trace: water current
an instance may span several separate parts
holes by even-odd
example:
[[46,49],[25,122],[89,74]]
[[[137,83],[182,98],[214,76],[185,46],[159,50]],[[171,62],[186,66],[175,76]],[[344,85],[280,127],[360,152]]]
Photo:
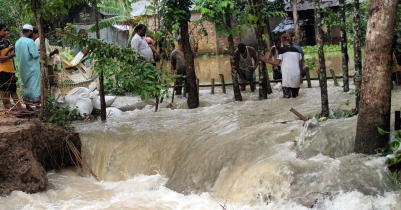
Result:
[[[401,209],[401,194],[394,185],[391,174],[386,167],[385,157],[361,155],[352,153],[357,117],[319,122],[314,118],[305,124],[289,111],[292,107],[309,118],[318,114],[320,109],[320,90],[315,80],[311,89],[302,88],[298,98],[286,100],[282,98],[282,93],[275,89],[269,100],[259,101],[257,93],[243,92],[244,102],[233,102],[233,94],[231,89],[224,95],[218,88],[215,95],[211,95],[209,89],[202,89],[200,93],[201,107],[193,110],[186,109],[186,100],[178,95],[172,109],[166,108],[170,99],[166,99],[157,113],[151,103],[145,104],[141,109],[125,112],[123,116],[109,118],[107,123],[95,122],[74,124],[75,128],[81,133],[83,157],[102,181],[98,182],[87,173],[71,169],[48,173],[49,181],[49,189],[45,192],[30,194],[16,191],[7,197],[0,198],[0,209],[104,209],[161,210],[192,209],[207,210],[211,209],[244,210],[252,209],[285,210],[304,210],[308,209],[329,210],[394,210]],[[331,109],[351,109],[354,105],[354,92],[343,93],[341,87],[335,87],[329,82],[329,100]],[[401,88],[395,87],[393,94],[393,109],[399,109]],[[130,97],[120,97],[114,106],[123,106],[140,100]]]

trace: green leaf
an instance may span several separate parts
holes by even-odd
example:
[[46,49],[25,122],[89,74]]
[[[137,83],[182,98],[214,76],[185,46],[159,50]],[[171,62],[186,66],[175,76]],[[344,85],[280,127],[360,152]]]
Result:
[[387,132],[380,128],[378,128],[378,131],[380,135],[384,135],[388,133],[389,132]]
[[399,146],[400,146],[400,142],[398,141],[394,141],[390,143],[390,145],[394,150],[398,150]]

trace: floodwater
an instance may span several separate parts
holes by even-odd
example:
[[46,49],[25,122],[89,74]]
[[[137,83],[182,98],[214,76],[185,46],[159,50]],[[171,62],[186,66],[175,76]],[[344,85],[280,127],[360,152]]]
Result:
[[[76,129],[81,133],[83,157],[102,181],[97,183],[87,172],[81,172],[71,169],[49,173],[49,189],[43,193],[29,194],[17,191],[6,197],[0,198],[0,209],[85,209],[176,210],[180,209],[219,210],[257,210],[261,209],[274,210],[400,210],[401,194],[393,182],[391,173],[387,170],[384,157],[360,155],[352,153],[353,149],[356,124],[356,117],[318,122],[312,119],[304,125],[288,110],[292,107],[309,118],[318,114],[320,109],[320,91],[317,81],[313,81],[313,89],[302,88],[297,99],[283,99],[281,91],[274,89],[268,100],[258,101],[258,93],[243,92],[244,102],[233,102],[233,93],[231,89],[224,95],[218,88],[215,95],[211,95],[209,90],[200,90],[201,107],[193,110],[186,109],[186,99],[178,95],[173,105],[174,109],[166,108],[170,99],[166,99],[158,112],[154,112],[152,104],[133,111],[125,112],[123,116],[109,117],[107,123],[96,122],[75,124]],[[354,92],[343,93],[341,87],[335,87],[329,82],[329,100],[331,109],[350,109],[354,107]],[[396,86],[393,95],[393,107],[398,109],[401,101],[401,88]],[[140,100],[136,98],[120,97],[114,106],[123,106],[128,103]]]
[[[201,84],[210,84],[213,77],[216,83],[220,83],[221,81],[219,74],[223,74],[226,83],[231,83],[232,81],[230,59],[230,55],[203,55],[195,59],[195,68],[196,74],[199,79]],[[325,54],[325,62],[326,66],[327,76],[331,77],[330,69],[333,69],[337,77],[343,75],[342,68],[342,61],[341,52],[332,52]],[[349,56],[350,59],[349,64],[349,75],[354,75],[355,70],[354,65],[353,53],[354,52],[350,51]],[[318,66],[318,54],[308,54],[307,56],[311,57],[315,63],[315,66]],[[316,71],[311,69],[310,74],[311,78],[318,78]],[[170,70],[170,62],[165,62],[163,69]],[[269,77],[272,81],[273,77],[271,69],[269,73]],[[258,69],[256,72],[257,78],[259,74]],[[268,66],[270,70],[271,68],[269,64]]]

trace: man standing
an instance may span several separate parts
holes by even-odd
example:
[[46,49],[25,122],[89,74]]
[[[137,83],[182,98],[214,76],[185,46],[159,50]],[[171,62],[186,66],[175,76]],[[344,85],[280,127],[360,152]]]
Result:
[[41,76],[39,58],[40,56],[33,40],[32,41],[33,32],[33,28],[30,24],[23,25],[23,36],[16,43],[15,48],[15,52],[17,57],[19,70],[20,72],[22,93],[23,99],[29,110],[30,105],[40,105],[41,87]]
[[131,42],[131,47],[140,54],[145,61],[150,63],[153,62],[154,59],[153,54],[158,52],[153,48],[153,50],[148,44],[144,37],[146,34],[147,29],[145,25],[141,24],[139,24],[135,29],[135,33],[136,33]]
[[[278,50],[279,50],[281,46],[280,47],[280,43],[278,40],[274,42],[274,46],[272,46],[268,55],[268,60],[276,61],[278,58]],[[273,79],[276,80],[282,79],[281,71],[281,67],[277,65],[274,65],[273,68]]]
[[[53,51],[51,51],[51,50],[48,39],[46,37],[45,39],[45,45],[47,58],[46,63],[48,70],[48,74],[50,85],[53,85],[54,81],[54,57],[53,57],[54,55],[59,53],[58,49],[57,48]],[[37,47],[39,54],[40,52],[40,41],[38,29],[35,28],[33,31],[33,37],[32,37],[35,43],[36,49]]]
[[296,98],[299,92],[300,86],[303,82],[302,73],[302,56],[300,52],[295,47],[291,45],[290,41],[291,37],[287,33],[282,35],[281,39],[284,46],[279,49],[279,58],[275,61],[269,60],[263,55],[259,56],[261,60],[272,65],[281,65],[282,76],[282,80],[283,92],[284,98],[292,98],[290,97]]
[[[259,64],[259,60],[255,49],[246,45],[242,43],[238,43],[238,48],[235,52],[235,65],[238,71],[240,83],[242,83],[241,87],[241,91],[245,91],[247,81],[250,81],[252,75],[254,82],[256,78],[255,70]],[[252,61],[253,59],[254,63]]]
[[[5,39],[9,41],[10,41],[10,32],[8,28],[7,27],[5,34],[6,32]],[[15,66],[15,62],[14,58],[12,58],[14,70],[16,69]]]
[[[181,37],[178,41],[178,48],[174,50],[171,54],[171,69],[174,75],[185,76],[186,74],[186,67],[184,54],[182,48],[182,42]],[[176,79],[176,85],[180,86],[183,84],[183,80],[185,80],[181,77],[177,78]],[[176,87],[175,89],[176,93],[174,94],[178,95],[181,95],[182,93],[182,87]]]
[[15,76],[15,71],[13,63],[13,58],[15,55],[14,50],[14,46],[11,45],[8,39],[6,39],[6,26],[1,24],[0,25],[0,92],[3,104],[5,109],[9,109],[12,108],[10,101],[10,96],[12,97],[16,106],[20,110],[22,110],[22,106],[19,101],[18,96],[16,92],[17,88],[17,80]]

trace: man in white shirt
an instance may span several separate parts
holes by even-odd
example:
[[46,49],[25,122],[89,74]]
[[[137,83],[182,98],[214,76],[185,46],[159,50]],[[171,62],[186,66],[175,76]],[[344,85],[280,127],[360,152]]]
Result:
[[150,62],[154,62],[151,60],[154,60],[154,56],[153,56],[155,49],[150,47],[144,37],[145,37],[147,28],[146,27],[145,25],[141,24],[139,24],[135,29],[135,33],[136,33],[131,42],[131,47],[140,54],[145,61]]
[[[51,46],[50,48],[49,42],[47,38],[45,38],[45,45],[47,58],[46,63],[48,70],[49,81],[51,85],[54,83],[54,57],[53,57],[54,55],[59,53],[58,49],[57,48],[53,51],[51,51]],[[40,40],[39,36],[38,29],[34,28],[33,30],[33,34],[32,39],[34,40],[35,44],[40,54]]]
[[303,68],[302,65],[302,56],[300,52],[295,47],[291,45],[290,40],[291,40],[290,35],[286,33],[281,36],[283,47],[278,50],[278,59],[275,61],[269,60],[263,55],[259,56],[261,60],[272,65],[281,65],[282,77],[282,82],[283,92],[284,98],[292,98],[290,97],[296,98],[299,92],[300,86],[303,82],[302,73]]

